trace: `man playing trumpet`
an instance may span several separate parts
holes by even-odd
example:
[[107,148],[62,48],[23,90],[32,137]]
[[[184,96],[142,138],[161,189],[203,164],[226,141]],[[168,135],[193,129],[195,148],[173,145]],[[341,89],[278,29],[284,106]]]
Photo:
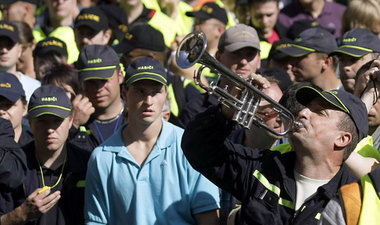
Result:
[[[235,111],[221,104],[210,108],[188,124],[182,140],[182,148],[188,160],[192,166],[221,188],[233,194],[242,204],[241,212],[237,220],[241,224],[317,224],[321,217],[322,210],[342,185],[352,182],[355,178],[343,163],[354,149],[359,140],[366,136],[368,131],[367,111],[366,106],[359,98],[343,90],[319,91],[309,86],[304,86],[297,90],[296,99],[306,107],[300,111],[296,117],[298,126],[289,133],[289,140],[294,151],[283,154],[276,152],[253,149],[233,143],[227,139],[235,123],[230,120]],[[366,103],[373,101],[373,89],[367,89],[363,96]],[[262,81],[262,77],[257,77],[256,82],[263,87],[268,86],[268,81]]]

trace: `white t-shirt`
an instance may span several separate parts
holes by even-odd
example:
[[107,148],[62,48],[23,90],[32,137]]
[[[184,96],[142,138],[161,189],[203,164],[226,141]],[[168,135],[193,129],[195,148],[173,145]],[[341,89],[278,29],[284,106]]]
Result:
[[295,170],[294,169],[294,174],[296,182],[296,200],[295,209],[298,210],[306,200],[316,192],[319,187],[329,182],[329,180],[319,180],[310,178],[302,175]]
[[34,91],[41,86],[41,82],[28,76],[20,72],[18,72],[20,75],[20,82],[22,85],[25,92],[27,102],[29,102],[29,100]]

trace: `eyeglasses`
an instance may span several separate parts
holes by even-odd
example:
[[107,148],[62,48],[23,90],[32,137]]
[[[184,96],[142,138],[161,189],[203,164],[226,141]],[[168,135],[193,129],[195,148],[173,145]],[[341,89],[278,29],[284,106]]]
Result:
[[268,108],[266,109],[265,109],[261,111],[257,111],[256,114],[261,118],[264,120],[268,120],[279,116],[279,115],[274,108]]

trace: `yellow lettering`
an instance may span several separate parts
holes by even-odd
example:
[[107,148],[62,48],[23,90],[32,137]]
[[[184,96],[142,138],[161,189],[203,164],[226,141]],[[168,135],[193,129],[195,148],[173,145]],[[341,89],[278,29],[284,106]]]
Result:
[[86,20],[84,19],[88,20],[92,20],[97,22],[101,21],[100,20],[99,16],[92,14],[83,14],[79,16],[78,15],[78,20]]
[[50,41],[45,41],[42,43],[42,47],[51,46],[57,46],[63,48],[63,44],[62,43],[55,40],[48,40]]
[[52,101],[55,102],[58,100],[57,97],[43,97],[42,96],[41,101],[52,102]]
[[155,68],[152,66],[140,66],[139,65],[138,70],[151,70]]
[[101,63],[102,61],[102,59],[100,58],[96,58],[98,59],[94,59],[88,60],[88,64],[90,64]]
[[342,40],[344,41],[342,42],[355,42],[358,40],[355,38],[347,38]]
[[13,32],[14,31],[14,27],[10,25],[6,24],[0,24],[0,29],[5,29],[9,30]]
[[8,83],[0,83],[0,87],[11,88],[11,84],[7,82]]

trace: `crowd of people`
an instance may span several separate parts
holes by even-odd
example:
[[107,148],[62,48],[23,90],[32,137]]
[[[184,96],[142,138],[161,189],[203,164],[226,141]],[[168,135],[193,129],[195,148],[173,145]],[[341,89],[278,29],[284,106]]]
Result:
[[[234,1],[210,0],[0,0],[0,225],[67,225],[134,224],[139,225],[196,224],[200,225],[265,224],[349,224],[378,224],[380,220],[380,66],[380,0],[238,0]],[[192,49],[203,53],[204,59],[183,68],[183,60],[193,61],[191,52],[177,51],[192,31],[201,31],[206,38],[202,49]],[[238,111],[239,102],[229,103],[234,99],[244,100],[245,96],[254,101]],[[247,90],[246,86],[254,86],[260,93]],[[240,79],[238,84],[229,78],[231,74]],[[242,122],[242,113],[253,120]],[[194,76],[201,69],[203,76]],[[187,40],[197,44],[201,40]]]

